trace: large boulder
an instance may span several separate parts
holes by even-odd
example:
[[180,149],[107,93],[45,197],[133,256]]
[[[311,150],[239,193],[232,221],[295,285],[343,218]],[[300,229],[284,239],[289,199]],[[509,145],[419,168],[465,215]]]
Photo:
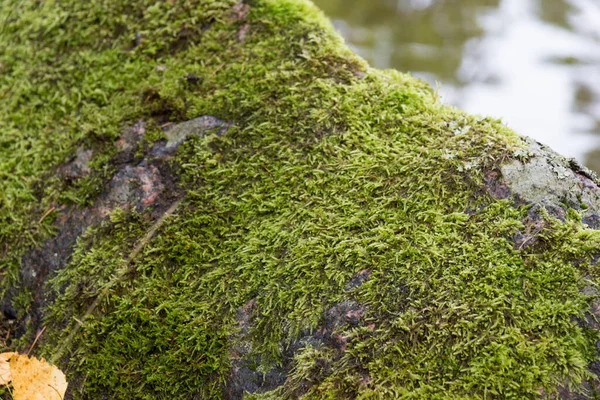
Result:
[[306,0],[196,0],[76,1],[3,0],[0,22],[0,240],[1,348],[45,357],[66,371],[70,398],[225,398],[229,399],[320,398],[593,398],[598,395],[598,282],[600,188],[594,173],[489,118],[473,116],[444,105],[426,83],[396,71],[376,71],[347,49],[320,12]]

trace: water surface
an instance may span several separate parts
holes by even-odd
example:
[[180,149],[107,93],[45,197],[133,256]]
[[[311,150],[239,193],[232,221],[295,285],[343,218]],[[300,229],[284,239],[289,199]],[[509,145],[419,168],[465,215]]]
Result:
[[498,117],[519,133],[530,136],[567,156],[575,158],[600,172],[600,0],[313,0],[333,21],[336,27],[355,51],[377,68],[393,68],[410,73],[440,87],[443,100],[473,113]]

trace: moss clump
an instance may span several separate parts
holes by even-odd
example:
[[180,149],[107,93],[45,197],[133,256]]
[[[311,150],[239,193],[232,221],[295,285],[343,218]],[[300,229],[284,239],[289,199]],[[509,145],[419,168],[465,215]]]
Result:
[[[519,138],[495,120],[469,116],[437,103],[435,93],[424,83],[399,72],[372,70],[346,48],[319,12],[305,0],[208,1],[48,2],[8,0],[0,34],[0,91],[7,100],[0,110],[0,223],[2,291],[19,288],[20,256],[52,234],[52,217],[37,223],[47,208],[68,200],[87,205],[110,176],[110,161],[123,128],[143,118],[155,127],[208,115],[234,124],[222,135],[215,133],[186,140],[173,159],[186,197],[176,212],[133,261],[126,256],[152,224],[134,212],[118,211],[103,225],[92,228],[79,241],[70,262],[58,271],[50,284],[44,322],[48,329],[38,351],[51,359],[63,345],[69,348],[61,363],[71,380],[74,396],[122,398],[221,398],[232,391],[237,367],[282,377],[277,385],[258,386],[253,398],[535,398],[553,395],[561,384],[579,385],[590,377],[585,366],[595,359],[596,333],[580,323],[592,300],[581,289],[598,275],[591,262],[600,236],[582,225],[579,213],[570,210],[564,222],[542,215],[545,222],[533,245],[514,248],[513,236],[522,229],[529,208],[493,199],[482,190],[483,175],[522,146]],[[95,183],[82,180],[75,189],[60,179],[44,179],[82,144],[97,150]],[[103,296],[99,306],[71,341],[66,339],[97,296]],[[163,136],[154,128],[146,137],[146,145]],[[9,345],[19,347],[33,338],[27,335]],[[335,311],[344,309],[344,319],[333,323]]]

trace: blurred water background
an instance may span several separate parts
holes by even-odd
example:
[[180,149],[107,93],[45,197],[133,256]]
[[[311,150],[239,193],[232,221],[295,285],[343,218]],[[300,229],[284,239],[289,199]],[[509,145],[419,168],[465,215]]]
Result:
[[426,80],[434,87],[439,83],[442,100],[473,113],[501,118],[509,127],[550,146],[565,156],[573,157],[600,173],[600,0],[313,0],[331,19],[351,48],[377,68],[395,68]]

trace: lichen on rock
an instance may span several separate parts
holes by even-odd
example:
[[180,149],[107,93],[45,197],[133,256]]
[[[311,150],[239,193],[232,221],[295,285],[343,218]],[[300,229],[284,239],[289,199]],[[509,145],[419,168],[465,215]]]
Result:
[[598,272],[597,183],[585,169],[515,134],[497,120],[469,115],[440,103],[428,84],[400,72],[374,70],[349,50],[318,9],[306,0],[208,0],[105,2],[5,0],[0,33],[0,92],[6,100],[0,110],[0,288],[4,318],[0,324],[0,335],[7,350],[26,351],[44,326],[34,352],[55,361],[68,374],[70,398],[522,398],[594,396],[598,386],[596,309]]

